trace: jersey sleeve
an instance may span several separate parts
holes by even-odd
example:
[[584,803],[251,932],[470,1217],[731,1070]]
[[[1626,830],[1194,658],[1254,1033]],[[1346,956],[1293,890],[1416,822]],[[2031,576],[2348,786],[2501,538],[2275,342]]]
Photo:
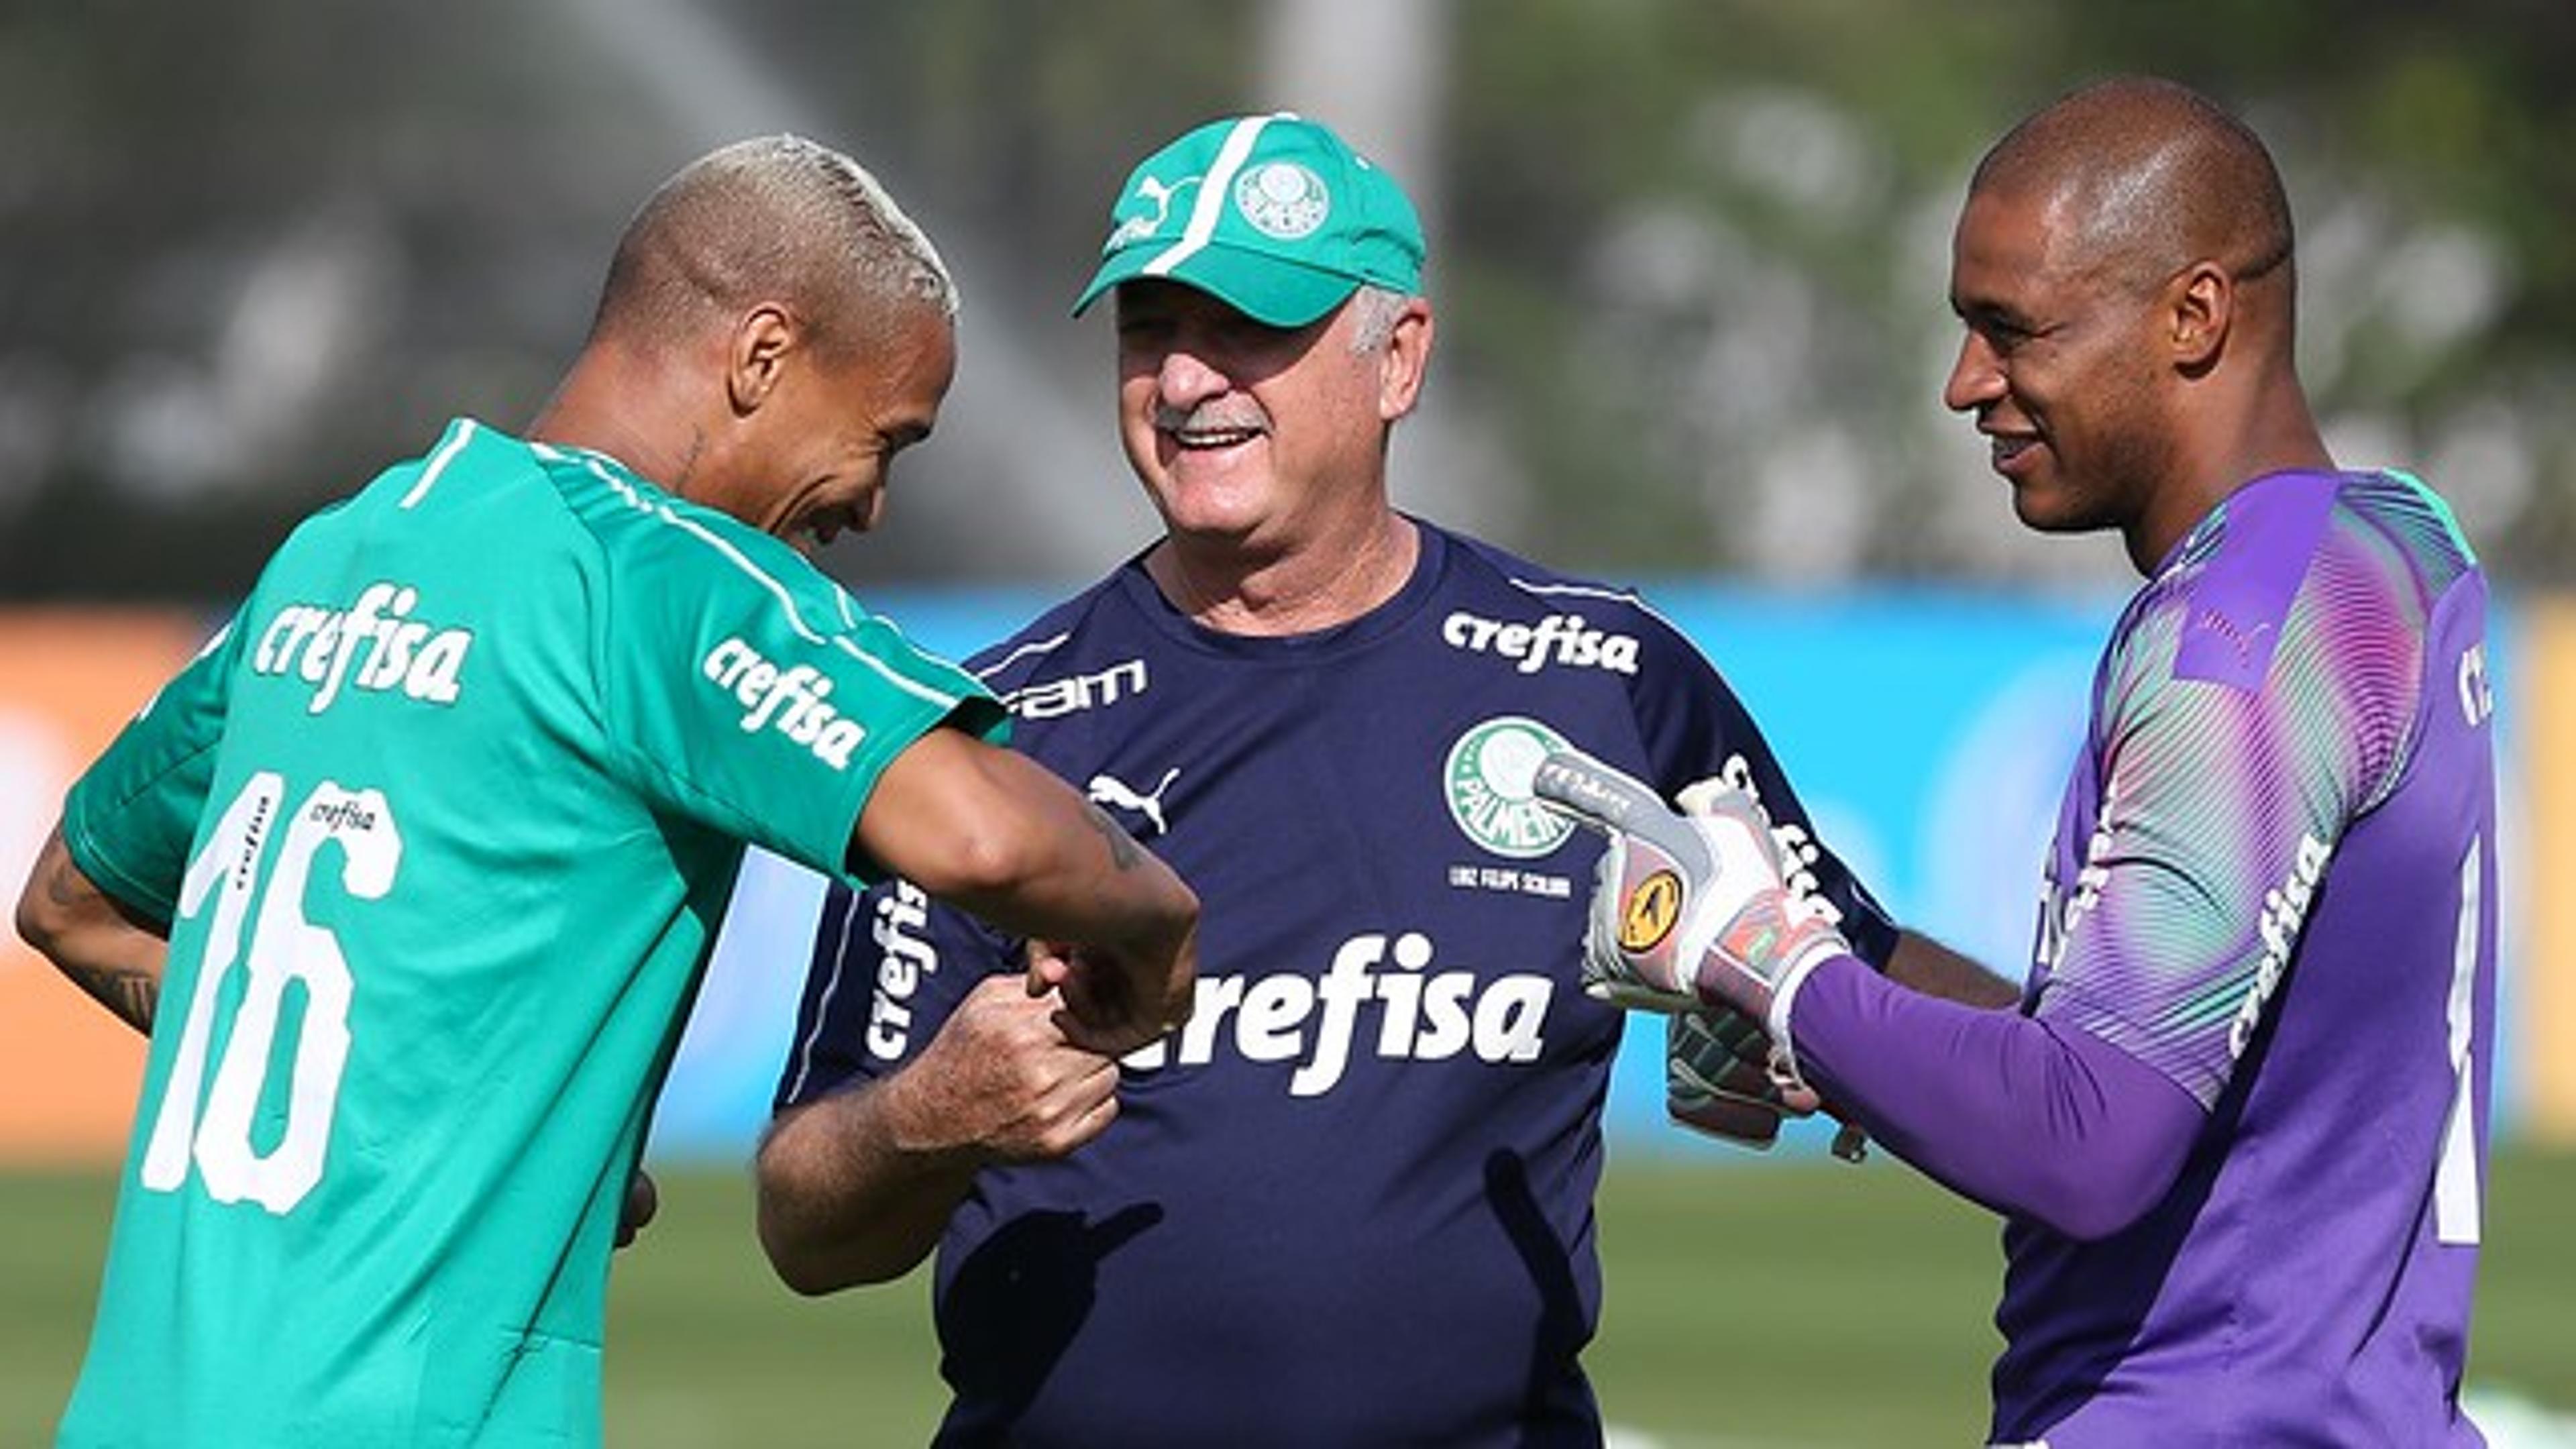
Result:
[[2154,602],[2114,644],[2097,713],[2102,805],[2058,954],[2033,1009],[2043,1018],[2090,1033],[2154,1067],[2209,1107],[2224,1089],[2294,951],[2313,891],[2353,819],[2378,801],[2401,771],[2422,658],[2422,622],[2392,581],[2326,549],[2309,569],[2263,658],[2264,629],[2247,626],[2248,612],[2186,591]]
[[1898,930],[1888,913],[1821,837],[1754,718],[1707,657],[1681,632],[1659,621],[1647,662],[1631,686],[1640,730],[1656,784],[1668,800],[1693,782],[1720,777],[1754,794],[1772,820],[1776,838],[1801,867],[1791,878],[1792,889],[1830,904],[1835,923],[1860,957],[1882,970],[1897,944]]
[[978,980],[1015,962],[1018,946],[976,918],[929,897],[911,882],[897,878],[858,891],[838,880],[829,885],[819,917],[793,1038],[773,1104],[780,1111],[807,1104],[852,1083],[887,1075],[919,1054]]
[[751,532],[700,525],[665,543],[661,553],[612,571],[597,622],[603,711],[614,763],[626,780],[659,807],[755,843],[832,877],[846,876],[851,832],[880,773],[903,749],[932,729],[950,724],[997,743],[1008,738],[1008,718],[990,694],[958,667],[919,649],[783,545]]
[[228,705],[228,684],[241,650],[237,625],[227,625],[147,704],[73,786],[64,805],[62,835],[69,855],[91,882],[123,904],[166,927],[173,921],[190,848],[210,789]]

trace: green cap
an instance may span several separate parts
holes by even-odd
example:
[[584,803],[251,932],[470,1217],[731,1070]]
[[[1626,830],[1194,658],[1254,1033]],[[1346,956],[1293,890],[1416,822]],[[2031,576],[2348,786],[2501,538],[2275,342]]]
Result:
[[1100,266],[1073,306],[1077,316],[1113,286],[1140,278],[1168,278],[1211,294],[1256,321],[1279,328],[1303,327],[1330,312],[1366,282],[1407,296],[1419,294],[1426,248],[1415,209],[1398,184],[1321,124],[1285,112],[1212,122],[1189,132],[1136,167],[1114,207]]

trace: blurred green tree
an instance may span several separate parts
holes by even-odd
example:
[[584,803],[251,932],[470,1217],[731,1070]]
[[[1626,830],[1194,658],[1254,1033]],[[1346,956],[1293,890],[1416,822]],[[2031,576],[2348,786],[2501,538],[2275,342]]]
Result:
[[[2246,113],[2280,153],[2302,229],[2304,362],[2344,460],[2414,466],[2450,495],[2502,576],[2537,583],[2576,579],[2576,179],[2576,9],[2556,0],[2476,0],[2435,9],[2383,0],[1919,6],[1892,0],[1445,0],[1436,129],[1434,273],[1445,341],[1434,393],[1470,446],[1441,456],[1505,506],[1487,531],[1567,565],[1632,575],[1724,568],[1779,582],[1875,576],[2116,577],[2114,551],[2048,550],[2011,529],[1972,435],[1936,401],[1956,332],[1942,297],[1948,228],[1969,165],[2000,127],[2062,89],[2112,71],[2154,70],[2200,86]],[[869,159],[942,238],[982,260],[968,306],[995,322],[1021,373],[1082,401],[1102,392],[1098,335],[1060,322],[1117,179],[1153,143],[1200,119],[1266,102],[1264,5],[1135,0],[1068,6],[1036,0],[565,0],[388,8],[261,0],[207,8],[111,0],[0,13],[0,508],[0,594],[17,598],[229,598],[287,523],[464,410],[509,427],[530,413],[586,322],[602,257],[644,189],[736,115],[811,127]],[[1124,481],[1069,477],[1058,446],[1035,436],[1015,455],[933,448],[908,467],[925,497],[970,471],[1021,498]],[[858,564],[891,576],[1029,570],[980,513],[931,510],[923,545]],[[612,61],[603,35],[661,42]],[[1069,578],[1104,561],[1053,557]]]

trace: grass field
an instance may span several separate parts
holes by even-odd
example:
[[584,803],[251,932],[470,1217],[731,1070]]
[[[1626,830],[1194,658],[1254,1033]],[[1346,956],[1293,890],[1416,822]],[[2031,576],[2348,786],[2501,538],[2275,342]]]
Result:
[[[1857,1172],[1826,1162],[1616,1166],[1599,1205],[1609,1306],[1588,1362],[1611,1420],[1666,1449],[1976,1444],[1983,1430],[1983,1371],[1997,1344],[1989,1319],[2000,1263],[1992,1221],[1883,1160]],[[616,1269],[609,1340],[608,1442],[620,1449],[910,1445],[924,1442],[942,1404],[926,1317],[926,1272],[884,1289],[802,1301],[774,1283],[751,1240],[748,1187],[738,1173],[665,1174],[663,1218]],[[43,1444],[76,1369],[104,1242],[112,1185],[101,1176],[0,1176],[0,1446]],[[2493,1171],[2471,1384],[2576,1416],[2576,1156],[2505,1155]],[[2538,1440],[2499,1435],[2499,1449]]]

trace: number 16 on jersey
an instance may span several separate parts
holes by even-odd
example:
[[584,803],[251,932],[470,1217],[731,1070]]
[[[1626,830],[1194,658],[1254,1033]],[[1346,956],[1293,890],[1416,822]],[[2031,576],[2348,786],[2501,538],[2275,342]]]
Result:
[[[141,1186],[166,1193],[181,1188],[194,1161],[212,1198],[227,1203],[251,1199],[277,1215],[288,1211],[318,1184],[348,1048],[352,978],[336,935],[307,919],[305,904],[315,860],[327,843],[342,851],[341,886],[355,900],[381,900],[393,884],[403,846],[382,792],[321,783],[283,823],[284,845],[273,852],[287,782],[276,772],[259,772],[237,794],[184,876],[179,913],[190,921],[214,911],[184,1024],[141,1165]],[[287,988],[300,982],[304,995],[281,1134],[265,1154],[252,1144],[254,1117],[262,1101]],[[247,975],[208,1090],[204,1084],[220,1004],[236,966]],[[255,903],[258,918],[244,931]]]

